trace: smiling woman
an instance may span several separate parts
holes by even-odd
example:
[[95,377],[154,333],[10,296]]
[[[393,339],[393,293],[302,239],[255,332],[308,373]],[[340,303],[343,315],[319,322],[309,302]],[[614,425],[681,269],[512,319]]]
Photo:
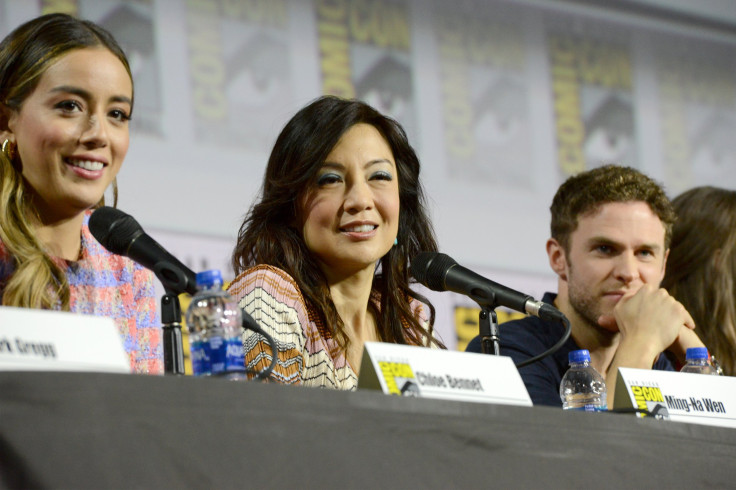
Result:
[[[437,251],[436,241],[424,205],[423,191],[419,182],[420,164],[400,125],[362,102],[327,96],[317,99],[296,114],[287,124],[276,141],[268,163],[259,202],[252,207],[242,225],[232,261],[237,277],[228,289],[244,309],[277,341],[277,364],[270,378],[276,382],[343,389],[356,389],[363,346],[367,340],[417,345],[442,346],[433,336],[434,307],[409,286],[409,259],[422,251]],[[274,355],[262,336],[248,331],[244,339],[248,367],[262,370]]]
[[133,369],[138,372],[161,372],[162,356],[151,273],[127,259],[110,254],[90,234],[87,223],[92,209],[104,204],[104,191],[111,186],[117,199],[116,178],[129,146],[129,122],[133,107],[133,84],[129,65],[124,53],[109,33],[92,23],[61,14],[51,14],[34,19],[18,27],[0,43],[0,229],[0,302],[7,306],[69,310],[73,312],[111,316],[118,326]]

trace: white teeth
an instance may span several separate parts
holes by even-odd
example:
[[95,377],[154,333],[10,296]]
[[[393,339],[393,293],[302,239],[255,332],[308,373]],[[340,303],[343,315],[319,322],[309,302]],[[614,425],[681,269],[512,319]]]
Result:
[[100,162],[94,161],[88,161],[67,159],[67,162],[74,166],[82,168],[87,170],[94,171],[103,170],[104,164]]
[[376,227],[373,225],[359,225],[361,226],[357,226],[348,228],[343,228],[343,231],[348,232],[352,232],[356,233],[367,232],[371,231]]

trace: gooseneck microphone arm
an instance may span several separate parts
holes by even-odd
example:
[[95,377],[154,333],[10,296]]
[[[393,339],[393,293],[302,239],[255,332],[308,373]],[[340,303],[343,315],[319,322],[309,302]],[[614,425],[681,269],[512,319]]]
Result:
[[481,349],[482,353],[487,354],[500,355],[500,341],[496,311],[484,306],[482,306],[479,315],[479,332],[481,343]]
[[421,252],[411,261],[411,275],[419,282],[434,291],[451,291],[468,296],[481,306],[481,326],[487,331],[480,331],[483,353],[491,353],[489,345],[493,345],[493,351],[497,352],[494,342],[498,342],[498,331],[494,333],[491,322],[487,330],[484,325],[483,310],[491,312],[497,307],[502,306],[547,320],[561,322],[565,327],[565,331],[559,341],[549,349],[538,355],[516,364],[517,368],[536,362],[555,352],[564,345],[571,335],[571,324],[564,314],[552,306],[534,299],[530,296],[497,283],[461,266],[453,259],[446,254],[435,252]]
[[164,374],[184,375],[185,371],[181,325],[182,314],[178,295],[167,293],[161,297],[161,318],[163,334],[163,344]]

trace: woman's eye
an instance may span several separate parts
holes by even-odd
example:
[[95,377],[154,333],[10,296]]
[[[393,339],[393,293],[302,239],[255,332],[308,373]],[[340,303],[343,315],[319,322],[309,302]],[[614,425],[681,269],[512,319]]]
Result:
[[322,186],[337,183],[342,180],[340,176],[336,174],[331,173],[327,174],[320,175],[317,181],[318,186]]
[[373,174],[372,173],[371,179],[378,180],[385,180],[389,181],[393,180],[393,176],[388,172],[384,171],[380,171]]
[[56,107],[66,112],[82,111],[82,108],[78,101],[70,100],[64,100],[66,101],[59,102]]
[[132,118],[127,113],[122,110],[116,110],[118,109],[114,110],[109,113],[110,117],[119,121],[124,122],[128,121]]

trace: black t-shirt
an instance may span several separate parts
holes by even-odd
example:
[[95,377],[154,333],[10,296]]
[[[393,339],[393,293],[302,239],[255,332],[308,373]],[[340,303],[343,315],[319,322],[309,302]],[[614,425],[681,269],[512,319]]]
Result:
[[[510,321],[499,325],[500,351],[501,355],[508,356],[517,364],[541,353],[553,346],[564,335],[564,324],[542,320],[532,315],[522,319]],[[569,367],[568,358],[569,352],[580,349],[571,336],[558,351],[541,360],[519,369],[520,374],[534,405],[546,405],[562,407],[562,402],[559,395],[559,389],[562,378]],[[652,369],[674,371],[673,365],[665,355],[660,355]],[[477,335],[467,346],[466,351],[482,353],[480,339]],[[546,293],[543,298],[543,302],[553,305],[556,295],[552,293]],[[616,388],[608,386],[608,390]]]

